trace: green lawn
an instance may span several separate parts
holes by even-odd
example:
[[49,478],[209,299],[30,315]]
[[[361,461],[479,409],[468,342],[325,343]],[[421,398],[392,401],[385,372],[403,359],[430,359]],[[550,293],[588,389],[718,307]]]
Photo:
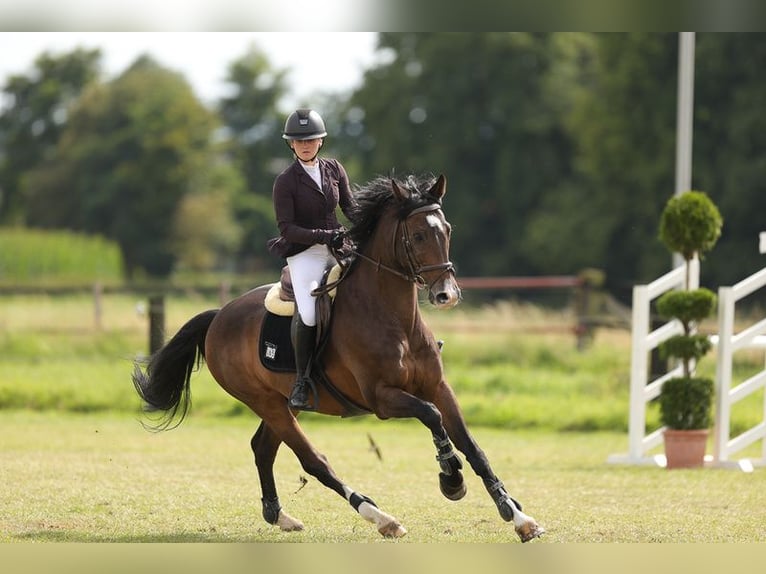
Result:
[[[141,405],[129,379],[134,359],[146,353],[148,326],[140,298],[120,294],[104,297],[99,324],[94,323],[93,302],[89,296],[0,296],[0,519],[0,542],[386,542],[344,502],[312,479],[301,489],[303,471],[286,448],[277,459],[278,485],[285,510],[306,524],[305,532],[284,534],[261,519],[260,492],[248,442],[259,421],[215,383],[205,367],[193,376],[191,413],[180,429],[154,435],[141,428]],[[472,429],[506,487],[548,531],[541,542],[766,542],[766,473],[760,467],[751,473],[719,469],[668,471],[659,468],[609,465],[608,456],[627,452],[628,395],[630,339],[625,331],[599,329],[592,346],[578,353],[572,333],[544,331],[572,321],[566,312],[549,312],[513,303],[477,308],[463,306],[446,313],[427,312],[427,322],[446,343],[443,353],[445,370]],[[301,418],[311,438],[350,486],[368,495],[409,529],[402,543],[518,542],[511,526],[501,520],[478,478],[467,476],[468,494],[461,502],[449,502],[439,494],[433,448],[428,432],[415,422],[378,421],[372,417],[343,420],[308,415]],[[217,306],[217,301],[193,295],[167,300],[166,319],[169,336],[198,311]],[[763,392],[737,406],[733,420],[738,429],[762,420]],[[735,367],[740,377],[763,366],[763,355],[746,355]],[[369,452],[368,432],[383,450],[382,463]],[[759,457],[759,445],[754,445],[741,455]],[[699,368],[711,372],[713,361],[705,358]]]
[[[0,419],[0,462],[4,479],[0,485],[0,542],[387,542],[343,500],[311,478],[304,487],[301,479],[305,474],[290,451],[283,448],[277,459],[277,482],[284,509],[307,525],[303,532],[284,533],[264,522],[260,515],[260,493],[248,441],[258,422],[255,418],[190,417],[180,428],[159,435],[145,431],[136,417],[102,414],[8,411]],[[473,432],[508,489],[548,531],[540,542],[766,542],[764,503],[766,474],[761,468],[751,473],[719,469],[670,471],[654,467],[613,466],[606,463],[607,456],[626,449],[626,437],[620,433],[565,433],[518,431],[478,428]],[[304,426],[316,446],[327,456],[339,476],[353,488],[373,498],[383,510],[397,517],[409,531],[401,543],[494,543],[519,542],[511,526],[501,520],[478,478],[467,473],[468,495],[460,502],[450,502],[439,494],[433,448],[427,431],[415,422],[382,422],[369,417],[349,421],[305,416]],[[382,462],[369,450],[368,433],[375,439],[383,454]]]

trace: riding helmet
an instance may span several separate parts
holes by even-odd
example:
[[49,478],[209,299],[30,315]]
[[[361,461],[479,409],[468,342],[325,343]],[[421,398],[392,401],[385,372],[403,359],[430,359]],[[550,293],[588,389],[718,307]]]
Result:
[[322,138],[327,135],[324,122],[321,116],[315,110],[303,108],[295,111],[289,115],[286,121],[282,137],[287,140],[304,140]]

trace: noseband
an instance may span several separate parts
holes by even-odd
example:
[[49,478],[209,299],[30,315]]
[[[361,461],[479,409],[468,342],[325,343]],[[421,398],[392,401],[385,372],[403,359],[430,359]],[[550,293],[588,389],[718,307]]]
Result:
[[[397,270],[358,252],[353,253],[359,257],[375,265],[378,270],[382,269],[415,284],[418,289],[429,288],[446,273],[454,273],[454,265],[449,261],[432,265],[420,265],[414,253],[410,237],[410,232],[406,221],[411,217],[418,214],[441,210],[441,204],[433,203],[415,209],[399,222],[393,236],[393,253],[397,253],[397,239],[401,238],[407,261],[407,269],[403,271]],[[439,270],[443,272],[429,285],[421,274]],[[399,233],[400,226],[403,231]]]

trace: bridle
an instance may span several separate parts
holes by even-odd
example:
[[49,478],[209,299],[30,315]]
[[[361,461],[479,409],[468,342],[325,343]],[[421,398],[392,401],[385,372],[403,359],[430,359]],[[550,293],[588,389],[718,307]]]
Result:
[[[397,250],[397,238],[400,237],[403,245],[407,260],[407,270],[401,271],[384,264],[380,261],[371,258],[356,250],[350,250],[351,254],[374,265],[377,271],[383,270],[414,284],[418,289],[431,288],[444,274],[449,273],[455,274],[454,266],[451,261],[426,266],[420,265],[413,251],[407,219],[418,214],[441,210],[441,204],[433,203],[413,209],[404,219],[398,222],[392,238],[393,253],[396,257]],[[336,259],[341,265],[341,275],[337,280],[318,287],[312,291],[312,296],[320,296],[331,291],[344,281],[350,271],[351,265],[343,263],[343,253],[335,248],[331,248]],[[439,270],[443,271],[429,285],[421,274]],[[401,227],[404,232],[399,233]]]
[[[441,204],[433,203],[413,209],[404,219],[398,222],[392,240],[393,251],[396,256],[398,238],[401,238],[407,262],[407,268],[403,271],[395,269],[356,251],[351,251],[354,255],[373,264],[377,269],[386,271],[414,284],[419,289],[430,288],[446,273],[454,273],[454,267],[451,261],[430,265],[421,265],[415,255],[410,238],[410,231],[407,222],[414,215],[441,210]],[[422,274],[439,270],[443,271],[429,285]],[[402,233],[398,233],[401,227]]]

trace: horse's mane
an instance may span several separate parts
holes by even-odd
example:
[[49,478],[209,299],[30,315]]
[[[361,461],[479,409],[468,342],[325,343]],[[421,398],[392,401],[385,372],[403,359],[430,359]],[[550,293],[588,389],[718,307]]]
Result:
[[409,175],[402,179],[396,177],[396,182],[399,187],[408,189],[411,195],[407,200],[401,201],[395,197],[392,188],[391,177],[379,176],[362,185],[355,186],[354,193],[357,205],[350,215],[352,227],[348,231],[349,236],[359,249],[363,248],[365,244],[371,237],[384,211],[393,206],[396,210],[396,215],[399,219],[403,219],[415,209],[439,201],[428,193],[437,179],[432,175],[427,175]]

